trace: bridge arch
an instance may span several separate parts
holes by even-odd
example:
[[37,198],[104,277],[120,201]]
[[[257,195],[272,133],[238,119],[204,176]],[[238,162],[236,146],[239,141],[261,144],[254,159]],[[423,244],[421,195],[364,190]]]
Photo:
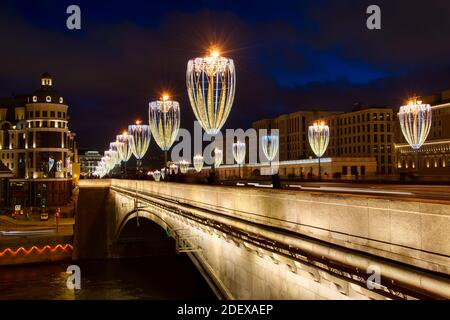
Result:
[[172,226],[156,213],[150,210],[146,209],[134,209],[129,212],[123,217],[118,225],[115,236],[115,240],[119,239],[121,233],[123,229],[129,221],[135,218],[145,218],[153,222],[159,226],[170,235],[170,230],[176,230]]

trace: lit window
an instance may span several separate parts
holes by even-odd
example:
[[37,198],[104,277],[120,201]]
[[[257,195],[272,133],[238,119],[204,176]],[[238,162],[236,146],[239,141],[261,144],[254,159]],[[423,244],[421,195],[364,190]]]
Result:
[[63,103],[64,102],[63,97],[60,97],[59,99],[59,103]]
[[46,102],[51,102],[51,97],[50,96],[46,96]]
[[32,100],[33,102],[37,102],[37,96],[33,96]]

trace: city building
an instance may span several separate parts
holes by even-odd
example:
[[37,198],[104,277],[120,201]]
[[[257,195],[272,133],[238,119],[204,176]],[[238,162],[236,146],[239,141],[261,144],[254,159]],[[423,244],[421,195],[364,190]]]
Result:
[[252,127],[257,130],[264,129],[279,129],[279,157],[280,161],[304,159],[311,155],[312,155],[308,140],[308,127],[316,120],[332,116],[337,113],[332,112],[308,111],[301,111],[279,116],[273,119],[264,119],[253,122]]
[[[444,180],[448,181],[450,178],[450,89],[435,95],[427,96],[422,97],[423,103],[430,104],[432,109],[432,123],[430,131],[426,141],[419,150],[413,150],[406,142],[399,125],[397,129],[398,142],[395,146],[396,152],[397,170],[400,175],[409,175],[418,174],[424,179],[428,178],[434,180]],[[416,169],[416,161],[419,163]]]
[[280,152],[279,156],[281,161],[305,159],[311,157],[315,157],[309,145],[308,138],[308,127],[315,122],[323,122],[330,127],[330,138],[329,145],[324,157],[345,157],[374,158],[377,163],[376,174],[391,174],[395,171],[394,150],[395,119],[392,109],[383,107],[371,107],[355,104],[351,112],[312,112],[302,111],[280,116],[274,119],[265,119],[254,122],[252,126],[256,129],[267,129],[274,128],[279,129],[280,141]]
[[80,178],[92,178],[96,167],[101,160],[102,156],[99,151],[87,150],[79,150],[79,157],[78,155],[80,166]]
[[64,98],[53,88],[53,80],[50,74],[44,73],[41,78],[41,88],[30,94],[22,94],[7,98],[0,99],[0,160],[13,173],[13,178],[9,179],[9,192],[7,202],[11,205],[20,204],[24,206],[42,206],[61,205],[69,202],[71,196],[72,188],[74,153],[76,149],[75,134],[69,130],[69,123],[68,106]]

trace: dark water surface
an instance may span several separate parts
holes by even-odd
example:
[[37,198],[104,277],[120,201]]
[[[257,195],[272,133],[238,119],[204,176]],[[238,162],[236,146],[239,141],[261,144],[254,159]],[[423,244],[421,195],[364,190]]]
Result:
[[81,290],[68,290],[66,284],[68,275],[66,270],[70,263],[64,263],[29,265],[9,267],[0,267],[0,299],[62,299],[66,300],[83,299],[216,299],[206,282],[186,255],[172,256],[102,260],[77,261],[77,265],[81,268]]

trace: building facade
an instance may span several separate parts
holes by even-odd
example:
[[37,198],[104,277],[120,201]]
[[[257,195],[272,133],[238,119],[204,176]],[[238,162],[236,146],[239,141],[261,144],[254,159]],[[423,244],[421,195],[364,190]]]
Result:
[[101,160],[102,156],[99,151],[85,150],[81,151],[80,149],[79,153],[79,157],[78,155],[80,166],[80,174],[81,178],[92,178],[96,167]]
[[374,158],[377,164],[376,169],[377,174],[392,174],[395,170],[395,152],[394,148],[395,134],[395,119],[392,109],[381,107],[366,107],[356,104],[350,112],[306,112],[302,111],[280,116],[274,119],[267,119],[254,122],[252,126],[256,129],[267,129],[274,128],[279,129],[280,139],[280,161],[305,159],[311,157],[315,157],[310,147],[308,139],[308,127],[317,121],[322,121],[330,127],[330,139],[328,148],[324,157],[345,157]]
[[304,159],[312,155],[308,140],[308,127],[316,120],[329,117],[337,113],[327,112],[303,111],[282,115],[272,119],[264,119],[253,122],[252,127],[257,130],[264,129],[279,129],[279,160],[282,161]]
[[405,176],[417,174],[424,178],[428,178],[432,180],[450,180],[450,89],[435,95],[421,97],[423,102],[431,105],[432,111],[432,123],[430,131],[426,141],[418,151],[413,150],[406,142],[398,125],[398,139],[395,146],[396,152],[396,164],[398,173]]
[[41,78],[41,88],[30,94],[17,95],[9,98],[0,99],[0,159],[8,169],[12,171],[13,177],[9,182],[9,201],[11,205],[17,204],[35,206],[59,205],[67,203],[70,199],[72,187],[72,166],[75,148],[75,134],[69,130],[69,122],[68,107],[64,98],[53,88],[53,80],[50,74],[44,73]]

